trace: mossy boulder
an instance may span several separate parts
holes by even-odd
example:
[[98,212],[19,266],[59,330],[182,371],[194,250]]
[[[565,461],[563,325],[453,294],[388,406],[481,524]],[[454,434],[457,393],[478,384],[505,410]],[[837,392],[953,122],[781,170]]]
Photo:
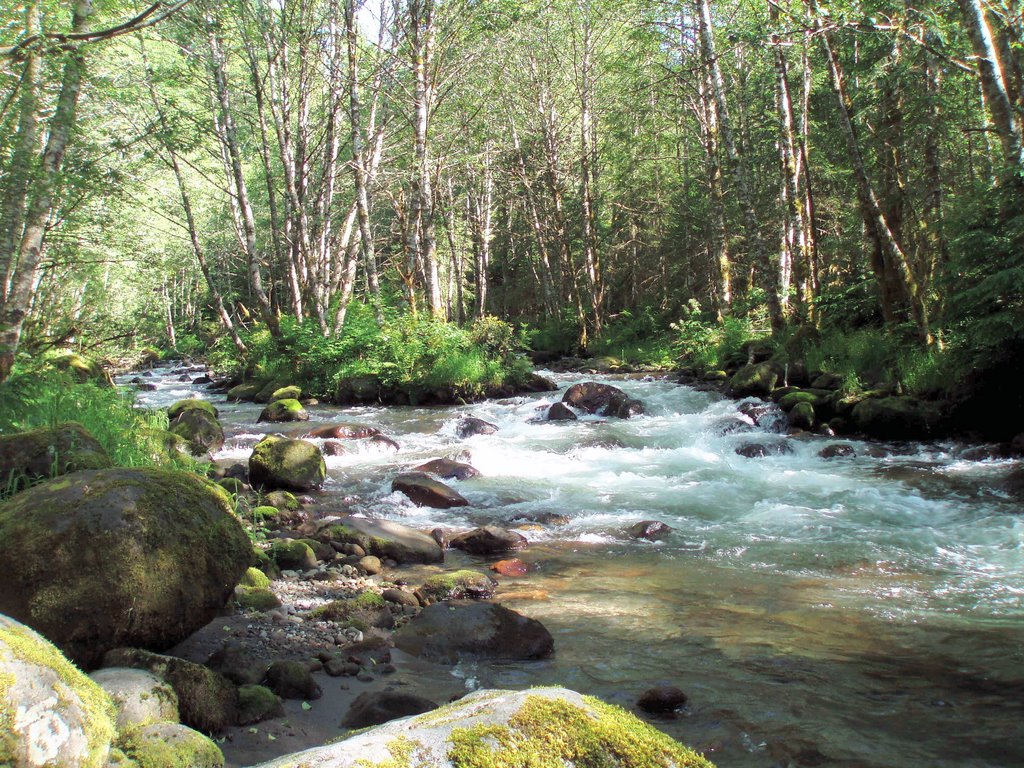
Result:
[[519,533],[494,526],[488,525],[465,532],[453,537],[448,544],[451,548],[478,555],[495,555],[523,549],[528,545],[528,540]]
[[427,605],[443,601],[470,599],[487,599],[492,597],[498,585],[497,581],[488,575],[476,571],[466,570],[460,570],[455,572],[438,574],[427,579],[425,583],[414,593],[422,605]]
[[283,660],[272,663],[267,671],[265,679],[267,686],[276,694],[285,699],[295,699],[314,700],[322,697],[322,691],[313,678],[309,665],[302,662],[291,660]]
[[302,391],[300,387],[293,385],[290,386],[282,387],[276,390],[271,394],[270,403],[288,399],[297,400],[301,399]]
[[814,404],[807,402],[799,402],[790,411],[788,417],[790,425],[798,429],[809,430],[813,429],[817,422]]
[[570,386],[563,395],[562,402],[566,405],[586,413],[625,419],[635,415],[644,414],[644,407],[640,401],[629,397],[624,391],[611,385],[595,382],[582,382]]
[[178,401],[168,408],[167,414],[169,421],[173,421],[187,410],[197,409],[206,412],[215,419],[219,419],[219,412],[209,401],[197,398],[190,398]]
[[281,399],[273,401],[264,408],[257,419],[258,423],[264,422],[277,423],[286,422],[309,421],[309,414],[297,399]]
[[0,583],[0,610],[34,627],[61,648],[73,661],[91,669],[110,648],[128,644],[159,650],[171,647],[210,621],[223,607],[251,560],[251,543],[234,515],[226,494],[211,483],[189,473],[165,470],[121,468],[79,472],[33,487],[0,504],[0,539],[4,546],[5,574]]
[[265,493],[263,500],[266,505],[276,508],[280,512],[300,512],[303,508],[302,504],[291,492],[280,490]]
[[115,732],[116,709],[109,696],[94,682],[63,656],[58,649],[32,629],[6,616],[0,616],[0,765],[21,768],[41,766],[59,766],[63,768],[103,768],[106,764]]
[[253,768],[290,768],[297,765],[330,766],[334,768],[365,768],[369,766],[403,766],[407,768],[447,768],[481,766],[492,768],[520,768],[524,766],[558,766],[562,768],[588,768],[596,765],[618,768],[714,768],[713,763],[622,709],[566,689],[550,687],[518,691],[481,690],[470,694],[452,704],[417,716],[380,725],[339,742],[279,758]]
[[175,657],[158,654],[135,648],[117,648],[104,655],[103,664],[112,667],[124,667],[147,670],[166,682],[172,687],[178,698],[180,720],[185,724],[204,732],[218,732],[237,721],[238,691],[234,684],[223,675],[203,665]]
[[200,408],[191,408],[183,411],[169,426],[170,432],[183,438],[189,442],[193,455],[201,455],[218,451],[224,446],[225,436],[222,427],[216,417],[205,410]]
[[234,600],[237,607],[243,611],[250,611],[265,612],[281,606],[281,602],[271,590],[266,588],[256,588],[239,586],[235,588]]
[[286,538],[273,540],[267,552],[276,565],[283,570],[297,570],[301,571],[310,570],[317,567],[318,560],[314,551],[305,541]]
[[394,627],[394,619],[383,597],[373,592],[365,592],[353,598],[334,600],[307,613],[307,619],[313,621],[329,621],[363,630],[370,628],[390,629]]
[[869,397],[860,402],[852,409],[852,420],[857,430],[872,437],[897,440],[911,440],[927,438],[933,434],[941,415],[937,405],[909,397]]
[[554,652],[553,637],[540,622],[497,604],[471,601],[451,601],[428,606],[393,636],[395,646],[407,653],[437,662],[453,664],[462,659],[511,660],[525,660],[546,658]]
[[140,768],[222,768],[225,764],[224,756],[217,744],[205,735],[183,725],[175,723],[157,723],[133,731],[121,740],[121,747],[128,757]]
[[52,427],[45,427],[23,432],[0,436],[0,490],[22,488],[37,480],[50,478],[81,470],[110,468],[113,464],[102,445],[81,425],[75,422],[65,422]]
[[817,404],[822,399],[820,395],[810,391],[804,390],[796,390],[788,393],[777,400],[779,407],[788,412],[801,403],[807,403],[813,406]]
[[316,536],[320,541],[359,545],[366,553],[382,558],[389,558],[400,564],[438,562],[443,560],[444,554],[439,544],[431,536],[396,522],[355,517],[346,517],[324,520]]
[[146,428],[143,431],[149,455],[154,463],[159,465],[166,464],[185,458],[191,459],[193,455],[193,448],[191,443],[183,437],[167,430]]
[[271,489],[306,491],[319,487],[326,479],[326,465],[321,453],[315,444],[302,440],[268,436],[257,443],[249,459],[249,477],[253,486]]
[[469,501],[452,488],[422,472],[406,472],[395,477],[392,483],[392,491],[400,492],[409,498],[415,505],[440,509],[444,509],[469,505]]
[[285,715],[281,698],[268,688],[261,685],[243,685],[239,689],[238,725],[249,725]]
[[780,378],[780,369],[774,362],[761,362],[742,366],[730,379],[728,385],[729,393],[735,397],[743,397],[752,396],[765,397],[769,396]]
[[269,577],[262,571],[254,567],[249,567],[240,579],[238,585],[246,588],[269,589],[271,582]]
[[140,727],[159,722],[179,722],[179,707],[177,695],[168,683],[147,670],[129,668],[111,667],[95,671],[90,676],[111,698],[117,710],[116,728],[120,734],[130,727]]
[[52,359],[50,363],[54,368],[67,372],[77,381],[81,383],[92,383],[102,387],[113,387],[114,383],[112,377],[99,362],[74,353],[70,353]]
[[285,380],[268,380],[265,384],[252,398],[254,402],[264,404],[269,403],[275,393],[284,388],[290,386],[289,382]]
[[252,401],[264,388],[267,384],[267,381],[263,379],[245,382],[230,388],[226,394],[226,398],[229,402],[246,401]]

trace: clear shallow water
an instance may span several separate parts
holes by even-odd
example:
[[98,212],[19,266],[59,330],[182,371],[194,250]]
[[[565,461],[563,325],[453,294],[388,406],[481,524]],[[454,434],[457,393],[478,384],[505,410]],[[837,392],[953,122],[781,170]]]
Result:
[[[358,440],[349,455],[328,458],[329,480],[320,496],[322,507],[390,518],[421,528],[500,524],[547,511],[569,516],[569,525],[524,531],[532,546],[521,556],[538,567],[527,579],[503,581],[506,604],[543,621],[556,637],[556,658],[533,664],[456,668],[469,685],[516,687],[555,682],[629,706],[646,687],[661,681],[681,686],[692,699],[688,715],[658,726],[702,750],[721,766],[1024,766],[1024,519],[1021,500],[1007,482],[1020,463],[963,461],[953,445],[913,446],[872,458],[869,445],[845,440],[791,439],[747,426],[740,433],[735,403],[664,381],[614,381],[646,404],[647,415],[625,421],[588,418],[576,423],[531,423],[559,393],[454,408],[311,408],[312,423],[356,422],[378,427],[401,444],[399,453]],[[395,471],[465,449],[484,477],[450,483],[473,503],[469,508],[442,511],[415,507],[389,487]],[[261,406],[217,403],[230,438],[218,462],[245,461],[259,436],[290,425],[254,425]],[[622,530],[638,520],[661,520],[675,533],[659,544],[629,541]],[[471,414],[499,425],[498,434],[458,440],[453,420]],[[750,460],[734,453],[746,441],[789,443],[793,453]],[[192,392],[190,386],[161,380],[159,391],[140,395],[143,404],[165,405]],[[851,444],[859,457],[825,460],[816,454],[831,441]],[[455,552],[455,562],[480,563]]]

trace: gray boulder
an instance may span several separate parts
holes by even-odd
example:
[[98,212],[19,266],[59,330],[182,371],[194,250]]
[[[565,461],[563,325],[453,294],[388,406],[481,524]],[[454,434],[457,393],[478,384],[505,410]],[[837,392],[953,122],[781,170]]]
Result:
[[418,506],[422,506],[440,509],[468,506],[470,502],[455,490],[422,472],[407,472],[399,475],[392,481],[392,490],[403,493]]
[[521,534],[494,526],[483,526],[458,535],[452,538],[448,544],[452,548],[478,555],[492,555],[515,551],[525,548],[528,544],[528,540]]
[[354,544],[362,548],[364,552],[383,559],[389,558],[400,564],[417,563],[431,563],[443,560],[443,552],[439,544],[429,535],[395,522],[348,516],[324,519],[315,537],[322,541],[340,544]]
[[117,709],[117,730],[122,733],[129,726],[139,727],[159,722],[179,722],[179,707],[177,695],[169,684],[149,671],[140,669],[112,667],[95,671],[90,676],[112,699]]

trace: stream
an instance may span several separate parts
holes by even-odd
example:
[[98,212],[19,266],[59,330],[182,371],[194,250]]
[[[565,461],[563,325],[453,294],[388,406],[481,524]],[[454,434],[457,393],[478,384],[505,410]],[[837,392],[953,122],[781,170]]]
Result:
[[[817,437],[790,438],[748,424],[732,401],[668,381],[552,375],[561,388],[584,379],[610,382],[645,403],[647,414],[627,420],[536,421],[562,393],[546,393],[459,407],[312,407],[309,425],[255,425],[261,405],[233,403],[158,369],[155,390],[137,395],[144,407],[162,407],[195,393],[216,403],[228,438],[217,463],[244,462],[262,434],[341,421],[377,427],[402,445],[399,452],[358,440],[347,455],[327,458],[328,481],[316,497],[322,510],[393,519],[417,528],[464,528],[554,513],[568,516],[569,524],[524,530],[531,546],[518,555],[537,569],[524,579],[502,579],[502,603],[544,623],[555,637],[556,655],[545,662],[439,667],[434,673],[456,687],[520,688],[556,683],[631,708],[642,691],[660,682],[679,686],[691,699],[682,717],[653,723],[725,768],[782,766],[967,767],[1024,765],[1024,467],[1019,460],[966,461],[954,443],[891,446]],[[465,449],[482,477],[450,483],[472,506],[444,511],[418,507],[389,488],[395,472]],[[659,543],[632,540],[623,530],[642,519],[666,522],[674,531]],[[499,425],[497,434],[457,439],[453,421],[469,414]],[[751,459],[734,452],[744,444],[784,442],[793,452]],[[825,459],[818,451],[836,442],[853,447],[857,456]],[[485,567],[482,560],[451,552],[449,563]]]

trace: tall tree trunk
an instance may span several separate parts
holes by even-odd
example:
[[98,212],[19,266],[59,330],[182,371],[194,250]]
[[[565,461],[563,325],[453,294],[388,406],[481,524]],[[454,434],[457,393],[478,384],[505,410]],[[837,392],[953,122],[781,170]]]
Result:
[[[0,383],[10,377],[21,338],[24,322],[31,305],[36,288],[39,265],[41,261],[47,222],[54,206],[61,179],[64,156],[75,125],[76,111],[86,68],[85,56],[82,48],[72,48],[66,56],[56,108],[49,124],[49,133],[38,172],[34,179],[26,210],[17,256],[17,265],[12,271],[11,283],[0,313]],[[87,30],[93,11],[92,0],[77,0],[74,7],[71,29],[73,34],[81,34]]]
[[590,20],[586,15],[590,8],[584,8],[580,60],[577,67],[577,87],[580,109],[580,189],[582,229],[583,263],[587,289],[590,295],[589,310],[592,331],[594,335],[600,334],[602,324],[603,302],[603,284],[597,244],[594,179],[596,162],[596,148],[593,109],[594,75],[592,30]]

